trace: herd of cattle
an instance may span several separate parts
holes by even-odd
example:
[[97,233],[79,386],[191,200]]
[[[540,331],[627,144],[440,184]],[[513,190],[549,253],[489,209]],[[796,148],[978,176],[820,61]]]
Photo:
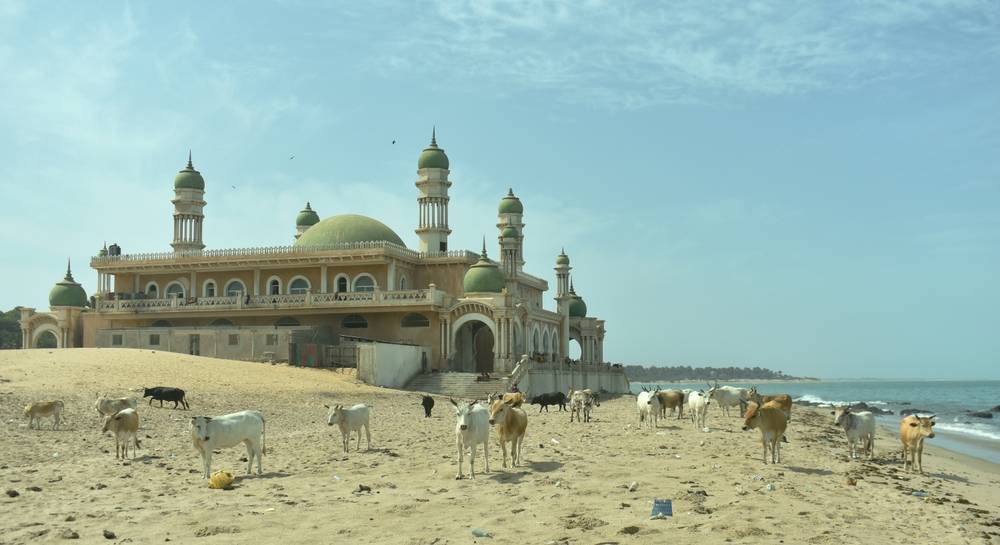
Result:
[[[491,427],[496,430],[502,453],[502,467],[508,468],[508,448],[512,467],[520,466],[522,446],[528,423],[528,415],[522,407],[525,402],[539,406],[539,414],[552,406],[570,413],[570,421],[590,422],[592,409],[600,406],[599,394],[589,389],[541,394],[528,398],[521,392],[490,395],[484,404],[477,400],[466,403],[450,400],[456,415],[455,435],[458,458],[458,479],[463,478],[464,456],[470,454],[469,478],[474,478],[477,446],[483,446],[485,471],[489,473],[489,444]],[[675,414],[677,419],[683,418],[686,409],[695,429],[707,431],[707,409],[714,402],[727,417],[731,408],[738,408],[744,419],[743,430],[760,429],[764,463],[780,463],[780,443],[789,441],[784,437],[791,417],[792,399],[788,394],[762,395],[756,389],[721,386],[716,382],[705,390],[644,388],[636,397],[639,428],[656,429],[658,420]],[[212,451],[244,444],[247,450],[247,473],[251,475],[255,461],[258,476],[262,473],[262,455],[266,453],[264,416],[260,411],[248,410],[216,417],[196,416],[191,418],[190,429],[194,447],[202,456],[204,478],[211,478]],[[133,459],[140,445],[139,436],[138,398],[108,398],[98,395],[94,408],[103,419],[102,433],[109,433],[115,438],[116,458],[126,459],[131,444]],[[856,411],[846,405],[830,411],[836,426],[845,430],[850,458],[874,458],[875,418],[870,411]],[[924,438],[933,438],[934,415],[910,414],[900,421],[900,436],[905,469],[922,471],[922,454]],[[348,407],[338,404],[328,408],[327,424],[339,426],[344,451],[349,452],[351,435],[357,432],[357,450],[361,445],[361,430],[366,432],[367,448],[371,448],[370,405],[358,404]],[[42,418],[53,417],[53,429],[58,428],[65,403],[56,400],[29,403],[23,411],[31,429],[40,429]],[[155,401],[175,403],[173,408],[190,409],[183,391],[177,387],[143,388],[143,397]],[[421,401],[426,418],[431,416],[435,398],[424,395]]]

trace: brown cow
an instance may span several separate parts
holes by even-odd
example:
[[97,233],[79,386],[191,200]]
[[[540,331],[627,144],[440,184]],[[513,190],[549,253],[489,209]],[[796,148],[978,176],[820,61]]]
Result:
[[902,453],[904,461],[904,471],[909,467],[910,472],[916,467],[919,472],[923,474],[922,465],[922,451],[925,438],[935,438],[933,430],[935,415],[926,416],[908,415],[901,420],[900,427],[900,438],[903,446]]
[[515,407],[511,401],[497,399],[491,404],[489,423],[496,427],[503,455],[502,467],[507,469],[507,443],[510,442],[511,464],[515,467],[519,465],[522,445],[527,426],[527,415],[523,410]]
[[761,395],[758,391],[756,385],[750,389],[750,400],[760,405],[758,406],[772,402],[776,402],[784,413],[787,421],[791,421],[792,398],[787,394]]
[[53,425],[52,429],[57,429],[60,423],[61,413],[64,407],[64,403],[60,400],[48,401],[33,402],[25,406],[23,415],[29,418],[29,429],[40,429],[42,418],[51,416],[53,419]]
[[787,420],[780,404],[772,401],[759,406],[756,402],[749,402],[742,430],[760,429],[763,448],[763,461],[767,465],[767,453],[770,445],[772,463],[780,463],[780,444],[787,427]]
[[677,419],[683,418],[684,402],[684,393],[679,390],[665,390],[663,391],[657,391],[656,394],[660,404],[661,418],[666,418],[666,412],[668,408],[677,413]]

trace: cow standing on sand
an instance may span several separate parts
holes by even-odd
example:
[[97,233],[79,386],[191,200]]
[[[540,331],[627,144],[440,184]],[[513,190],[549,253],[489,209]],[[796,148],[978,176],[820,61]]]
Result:
[[510,442],[511,462],[512,467],[517,467],[520,463],[520,456],[528,422],[527,416],[524,410],[514,406],[512,400],[497,400],[493,402],[490,408],[490,414],[489,423],[496,428],[503,456],[502,467],[507,469],[507,443]]
[[189,409],[184,390],[179,388],[158,386],[151,388],[143,388],[144,391],[143,398],[150,397],[149,405],[151,406],[153,400],[159,400],[161,409],[163,405],[163,401],[173,401],[174,405],[173,409],[177,409],[179,403],[185,409]]
[[540,405],[539,412],[540,414],[544,408],[547,413],[548,411],[548,405],[557,405],[560,411],[566,411],[567,395],[561,392],[552,392],[550,393],[542,394],[532,397],[530,401],[530,405]]
[[262,474],[261,458],[266,452],[265,440],[266,436],[265,420],[261,412],[250,410],[215,417],[197,416],[191,418],[191,433],[194,446],[202,455],[204,472],[203,476],[207,479],[211,477],[211,461],[214,450],[236,446],[241,443],[246,444],[248,464],[246,473],[251,475],[254,462],[256,458],[258,476]]
[[922,451],[925,438],[934,438],[935,434],[933,430],[935,415],[921,416],[915,414],[904,417],[900,424],[900,437],[902,444],[902,454],[904,461],[904,470],[912,471],[915,469],[922,474]]
[[344,453],[349,452],[350,436],[352,432],[357,432],[357,450],[360,451],[361,433],[363,427],[367,438],[367,449],[370,450],[371,446],[370,419],[370,407],[364,404],[356,404],[349,408],[345,408],[339,404],[332,407],[324,405],[329,410],[328,417],[328,425],[332,426],[336,423],[341,431]]
[[655,391],[651,391],[644,388],[644,390],[638,394],[636,400],[640,429],[644,422],[648,422],[650,429],[655,429],[660,412],[660,403]]
[[41,423],[41,418],[52,417],[53,421],[52,429],[56,430],[59,426],[62,412],[64,408],[64,403],[60,400],[49,401],[33,402],[25,406],[23,413],[25,417],[29,417],[29,429],[40,429]]
[[696,430],[704,430],[707,426],[707,416],[710,403],[709,397],[701,391],[693,391],[688,394],[688,402],[687,402],[690,417]]
[[852,412],[851,406],[846,407],[837,407],[830,414],[834,416],[834,424],[845,431],[848,443],[849,455],[850,459],[859,458],[858,443],[860,443],[861,451],[866,454],[870,461],[874,456],[874,444],[876,423],[874,415],[868,411]]
[[660,404],[660,418],[666,418],[667,414],[667,409],[677,413],[676,419],[682,418],[685,404],[685,394],[680,390],[666,390],[662,391],[657,391],[656,394]]
[[425,418],[431,418],[431,412],[434,406],[435,402],[432,396],[424,395],[421,402],[425,413]]
[[781,407],[778,403],[772,402],[759,406],[754,402],[749,402],[742,430],[759,429],[761,432],[761,437],[763,448],[763,462],[767,465],[767,455],[769,447],[771,452],[771,463],[780,463],[780,447],[787,425],[787,420]]
[[116,458],[126,459],[128,451],[129,439],[133,443],[132,458],[134,459],[137,449],[141,445],[138,439],[139,417],[137,411],[133,408],[126,408],[112,415],[105,416],[102,429],[102,433],[106,433],[110,431],[114,436],[116,445]]
[[95,408],[99,415],[106,416],[112,416],[121,411],[128,408],[137,409],[138,403],[138,399],[134,398],[108,398],[98,394],[95,404]]
[[758,406],[771,402],[776,402],[780,407],[786,416],[786,420],[790,422],[791,420],[792,399],[790,395],[786,394],[760,395],[756,386],[753,386],[749,392],[749,399],[758,404]]
[[745,388],[739,388],[731,386],[722,386],[716,381],[714,386],[708,384],[707,398],[715,401],[721,408],[725,416],[729,416],[729,409],[732,407],[739,407],[741,413],[745,412],[746,405],[750,398],[750,390]]
[[456,419],[456,444],[458,452],[458,472],[455,479],[463,479],[462,467],[466,448],[470,450],[470,463],[469,478],[474,479],[476,475],[474,470],[476,449],[479,444],[483,445],[485,464],[485,472],[489,474],[489,438],[490,430],[488,409],[474,401],[461,406],[451,398],[451,402],[455,409]]

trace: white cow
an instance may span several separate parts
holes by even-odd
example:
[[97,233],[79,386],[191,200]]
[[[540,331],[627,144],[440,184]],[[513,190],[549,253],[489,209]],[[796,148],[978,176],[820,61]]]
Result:
[[726,416],[729,416],[729,411],[730,407],[739,407],[742,414],[746,404],[750,399],[750,390],[745,388],[739,388],[731,386],[719,386],[717,382],[714,387],[710,385],[707,393],[707,397],[715,401],[721,408]]
[[710,403],[708,396],[701,391],[692,391],[688,396],[688,405],[689,415],[693,422],[695,429],[704,429],[706,426],[708,407]]
[[874,443],[876,423],[874,415],[869,411],[853,412],[849,406],[845,407],[836,407],[831,413],[834,417],[834,424],[845,431],[847,437],[850,459],[860,458],[858,451],[858,441],[862,450],[867,456],[869,460],[873,459],[874,453]]
[[105,416],[111,416],[125,409],[137,409],[138,402],[138,398],[110,398],[102,396],[99,393],[95,404],[95,408],[100,415]]
[[489,442],[490,428],[489,421],[490,417],[489,410],[475,401],[461,406],[452,399],[451,402],[455,409],[457,419],[455,431],[459,463],[456,479],[463,479],[462,467],[466,448],[470,450],[470,469],[469,478],[474,480],[475,474],[474,470],[476,449],[479,444],[483,445],[485,464],[485,472],[489,474]]
[[571,422],[574,422],[574,414],[577,421],[590,422],[591,418],[590,415],[591,411],[594,406],[600,406],[598,396],[590,389],[582,390],[570,390],[568,397],[571,415]]
[[337,423],[342,435],[344,453],[349,451],[350,434],[357,430],[358,442],[357,450],[360,450],[361,432],[363,426],[367,437],[367,447],[370,451],[371,444],[370,422],[369,417],[371,408],[363,404],[357,404],[345,409],[343,406],[338,404],[331,408],[329,405],[323,405],[329,409],[328,418],[328,425],[332,426]]
[[213,451],[218,449],[232,447],[242,443],[246,445],[248,462],[247,474],[251,474],[254,461],[256,458],[258,475],[262,474],[261,461],[262,455],[266,453],[265,439],[266,433],[264,416],[258,411],[248,410],[216,417],[197,416],[191,418],[192,439],[194,446],[202,455],[205,479],[211,478],[211,462]]
[[638,394],[636,400],[639,419],[639,426],[642,427],[643,422],[648,422],[650,429],[656,429],[657,421],[661,411],[659,400],[655,392],[646,390]]

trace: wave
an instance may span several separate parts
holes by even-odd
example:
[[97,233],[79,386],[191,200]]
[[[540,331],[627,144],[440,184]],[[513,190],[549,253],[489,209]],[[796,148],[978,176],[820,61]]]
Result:
[[[862,401],[856,400],[849,401],[845,400],[828,400],[812,394],[806,394],[792,399],[792,400],[809,403],[829,405],[842,405],[863,403]],[[863,401],[869,405],[876,405],[889,406],[888,402],[877,400],[872,401]]]
[[973,424],[953,423],[937,422],[935,429],[948,432],[959,433],[994,440],[1000,440],[1000,431],[994,428],[993,430],[983,429],[983,424]]

